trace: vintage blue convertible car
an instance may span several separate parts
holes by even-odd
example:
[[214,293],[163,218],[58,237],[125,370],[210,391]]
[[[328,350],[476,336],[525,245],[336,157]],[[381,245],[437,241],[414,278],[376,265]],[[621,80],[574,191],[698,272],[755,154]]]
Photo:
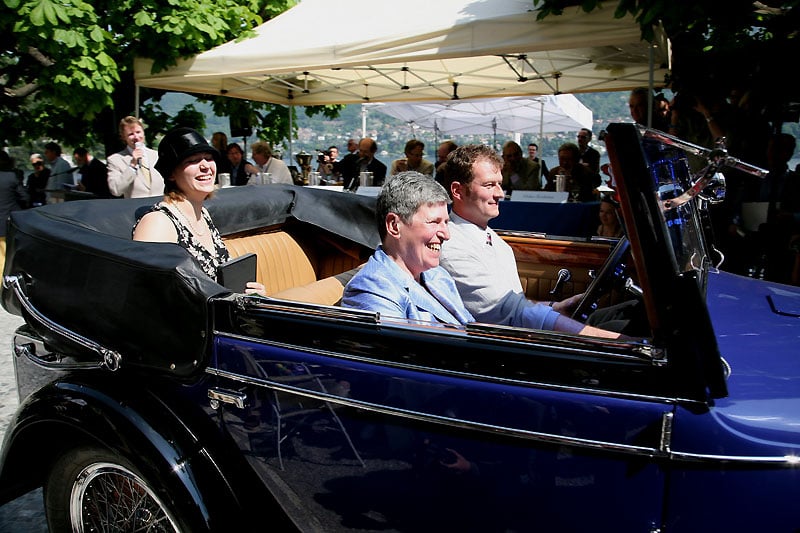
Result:
[[[2,502],[43,485],[50,530],[192,531],[300,530],[305,531],[798,531],[800,511],[795,501],[800,488],[800,289],[720,272],[708,231],[708,205],[720,196],[724,166],[760,173],[720,151],[709,152],[630,124],[611,124],[604,135],[627,229],[627,239],[597,241],[511,232],[502,235],[514,248],[526,293],[537,299],[586,292],[575,317],[618,301],[637,300],[644,326],[636,341],[617,341],[485,324],[458,327],[408,322],[337,306],[342,286],[379,241],[372,218],[375,198],[292,186],[244,187],[223,190],[208,205],[234,256],[254,251],[270,297],[237,295],[207,278],[184,250],[172,244],[131,242],[130,233],[137,212],[153,200],[76,201],[12,214],[2,295],[4,308],[25,318],[13,341],[21,405],[5,437],[0,474]],[[704,169],[689,173],[686,153],[707,159]]]

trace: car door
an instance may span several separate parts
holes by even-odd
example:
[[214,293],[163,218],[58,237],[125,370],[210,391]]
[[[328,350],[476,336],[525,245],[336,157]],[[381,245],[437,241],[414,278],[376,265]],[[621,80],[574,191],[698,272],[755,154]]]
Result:
[[665,372],[650,346],[483,325],[462,328],[409,324],[358,311],[252,299],[242,307],[218,309],[214,353],[217,385],[224,423],[256,472],[301,528],[326,530],[375,529],[394,531],[446,530],[481,531],[532,530],[587,530],[648,531],[660,522],[665,478],[663,461],[674,405],[663,384]]

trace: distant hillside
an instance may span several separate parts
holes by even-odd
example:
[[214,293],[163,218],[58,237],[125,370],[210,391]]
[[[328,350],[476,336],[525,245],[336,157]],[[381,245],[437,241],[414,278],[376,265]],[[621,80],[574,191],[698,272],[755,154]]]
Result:
[[[292,152],[297,153],[303,150],[310,153],[335,145],[343,149],[350,137],[362,137],[361,105],[347,105],[338,120],[328,120],[316,117],[308,118],[302,110],[297,110],[296,128],[298,133],[292,141]],[[441,136],[436,139],[434,131],[410,126],[395,118],[373,111],[367,117],[367,134],[377,139],[380,151],[380,159],[387,163],[393,159],[401,157],[407,139],[417,138],[426,143],[426,159],[434,160],[436,144],[446,138]],[[593,111],[596,133],[611,121],[629,121],[626,92],[577,95],[578,99]],[[574,132],[565,132],[558,134],[547,134],[544,139],[538,139],[536,134],[522,134],[521,141],[524,146],[531,142],[537,142],[547,161],[555,163],[557,147],[566,140],[574,140]],[[194,102],[196,109],[206,112],[206,130],[204,134],[209,138],[214,131],[222,131],[229,134],[230,130],[227,118],[213,115],[210,106]],[[459,144],[474,142],[502,145],[506,140],[513,139],[511,135],[498,135],[496,139],[491,135],[467,135],[452,137]],[[162,106],[167,113],[173,114],[186,104],[195,101],[191,96],[175,93],[163,97]],[[288,151],[288,141],[281,147],[276,147],[284,152]],[[254,137],[246,141],[248,145],[255,141]],[[288,154],[284,159],[289,161]]]
[[[361,105],[348,105],[337,120],[328,120],[320,117],[308,118],[300,108],[296,112],[296,137],[292,141],[291,149],[294,154],[304,151],[311,154],[335,144],[343,151],[348,138],[359,138],[363,136],[362,129]],[[446,137],[436,136],[433,130],[410,126],[399,120],[374,110],[367,115],[367,135],[376,139],[379,145],[379,159],[388,165],[394,159],[401,157],[406,141],[412,138],[420,139],[426,144],[425,157],[429,160],[435,160],[436,145]],[[591,143],[604,154],[605,148],[595,136],[611,122],[631,122],[627,103],[629,91],[575,95],[578,99],[593,112],[595,138]],[[206,137],[210,138],[213,132],[222,131],[229,135],[230,130],[227,118],[213,115],[210,106],[198,103],[189,95],[174,93],[163,97],[162,106],[167,113],[173,115],[187,103],[194,102],[195,107],[206,114]],[[563,132],[555,134],[547,134],[540,140],[536,134],[521,134],[521,142],[524,151],[529,142],[537,142],[548,166],[557,164],[557,147],[565,141],[575,141],[575,132]],[[514,138],[510,135],[498,135],[496,139],[491,135],[467,135],[452,137],[459,144],[472,143],[483,143],[500,147],[507,140]],[[797,136],[800,134],[800,126],[796,123],[784,125],[784,130]],[[284,153],[283,159],[288,162],[294,160],[288,156],[289,145],[288,141],[275,149]],[[248,146],[257,139],[253,137],[246,140]]]

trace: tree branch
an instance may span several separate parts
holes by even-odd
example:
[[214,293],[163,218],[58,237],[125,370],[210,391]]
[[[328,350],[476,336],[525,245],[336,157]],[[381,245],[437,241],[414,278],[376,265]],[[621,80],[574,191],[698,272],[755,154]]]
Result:
[[28,49],[28,54],[45,67],[49,67],[55,64],[55,61],[46,56],[36,48],[31,46]]
[[39,88],[38,83],[28,83],[18,88],[12,89],[13,88],[4,87],[3,92],[5,96],[13,98],[23,98],[28,96],[35,92]]

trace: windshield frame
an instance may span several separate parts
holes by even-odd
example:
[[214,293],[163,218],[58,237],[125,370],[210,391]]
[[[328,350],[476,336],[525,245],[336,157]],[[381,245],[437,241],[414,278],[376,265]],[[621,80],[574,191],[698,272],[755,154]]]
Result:
[[[664,350],[668,367],[687,397],[702,401],[727,395],[724,368],[706,303],[707,276],[709,263],[698,204],[702,199],[695,182],[687,191],[686,186],[692,178],[679,172],[665,172],[668,176],[655,180],[651,171],[651,162],[661,160],[668,144],[645,139],[641,126],[629,123],[609,124],[603,138],[607,147],[612,171],[645,309],[652,332],[654,345]],[[687,207],[681,210],[673,209],[670,197],[679,198]],[[669,217],[677,217],[680,222],[673,231],[667,223]],[[676,241],[681,247],[676,255]],[[659,182],[665,186],[659,193]],[[685,264],[679,266],[679,257]]]

